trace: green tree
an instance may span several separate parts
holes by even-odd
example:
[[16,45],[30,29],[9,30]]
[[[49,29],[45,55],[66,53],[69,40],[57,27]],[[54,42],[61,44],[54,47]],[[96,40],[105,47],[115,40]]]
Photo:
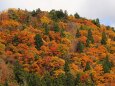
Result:
[[75,86],[74,79],[74,78],[72,74],[68,72],[67,74],[66,72],[66,77],[67,75],[66,80],[66,86]]
[[49,14],[52,20],[57,21],[61,19],[67,19],[68,13],[67,15],[67,11],[63,12],[62,10],[56,10],[58,11],[54,10],[51,10]]
[[49,73],[46,73],[43,78],[42,81],[43,85],[42,83],[42,86],[53,86],[53,81]]
[[15,11],[16,10],[10,9],[8,11],[8,15],[10,19],[17,20],[18,20],[18,16]]
[[65,60],[64,70],[66,74],[67,73],[70,72],[69,64],[67,60]]
[[94,20],[91,21],[97,26],[100,27],[100,23],[98,18]]
[[107,36],[105,32],[103,32],[102,35],[101,44],[106,45],[107,43]]
[[64,30],[65,29],[61,29],[61,32],[60,30],[61,37],[65,37]]
[[111,69],[112,64],[111,63],[109,60],[109,57],[107,55],[105,59],[104,57],[103,63],[103,67],[104,73],[109,73]]
[[54,23],[54,30],[55,32],[59,32],[60,31],[59,27],[57,23]]
[[79,74],[77,74],[77,76],[75,80],[75,85],[78,86],[79,86],[80,82],[81,84],[81,78],[80,80],[81,75]]
[[66,78],[65,74],[62,74],[60,75],[56,78],[54,78],[53,86],[65,86],[66,84]]
[[19,40],[18,35],[16,35],[14,36],[12,41],[14,45],[18,45],[19,44]]
[[86,47],[89,47],[90,45],[90,40],[88,38],[86,41]]
[[75,13],[74,16],[76,18],[80,18],[79,14],[77,13]]
[[43,42],[41,36],[38,34],[37,33],[34,39],[35,39],[35,43],[36,47],[35,45],[36,49],[40,50],[40,48],[43,44]]
[[77,29],[76,36],[78,39],[81,35],[81,34],[79,30],[80,29]]
[[77,46],[76,51],[80,53],[82,53],[84,48],[84,44],[83,43],[79,41],[77,44]]
[[14,65],[14,71],[15,79],[17,82],[18,83],[21,85],[24,85],[25,81],[26,74],[22,67],[18,62],[17,60]]
[[89,62],[88,63],[87,61],[86,66],[84,71],[87,71],[91,69]]
[[29,73],[27,77],[27,82],[28,86],[41,86],[41,82],[39,77],[35,74],[33,73]]
[[47,24],[44,24],[45,31],[45,35],[49,35],[49,32],[50,30]]
[[89,29],[88,32],[87,39],[91,41],[91,43],[94,43],[94,39],[93,38],[91,29]]

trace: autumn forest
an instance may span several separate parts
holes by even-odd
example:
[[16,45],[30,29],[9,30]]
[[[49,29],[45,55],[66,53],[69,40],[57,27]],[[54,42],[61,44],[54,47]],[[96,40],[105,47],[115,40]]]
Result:
[[60,10],[42,11],[38,9],[31,11],[19,9],[12,9],[14,8],[0,12],[0,86],[115,86],[115,30],[113,27],[104,25],[100,23],[99,19],[87,19],[80,16],[77,12],[73,15],[69,15],[67,11]]

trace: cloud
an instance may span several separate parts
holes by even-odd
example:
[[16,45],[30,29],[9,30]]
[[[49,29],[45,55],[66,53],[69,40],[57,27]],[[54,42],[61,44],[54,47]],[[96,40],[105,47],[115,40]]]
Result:
[[10,8],[18,8],[31,10],[39,8],[42,10],[44,10],[48,11],[52,9],[58,9],[56,10],[61,9],[66,10],[69,12],[67,13],[74,14],[76,12],[77,12],[83,17],[94,19],[95,18],[99,18],[101,22],[102,23],[108,25],[110,25],[115,26],[115,14],[114,9],[115,11],[115,4],[114,6],[115,0],[1,0],[0,3],[0,10],[2,10]]

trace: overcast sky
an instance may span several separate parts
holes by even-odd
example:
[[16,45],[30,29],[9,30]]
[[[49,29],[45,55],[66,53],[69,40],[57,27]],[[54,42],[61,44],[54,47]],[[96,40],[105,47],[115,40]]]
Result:
[[115,0],[0,0],[0,11],[10,8],[18,8],[31,10],[35,9],[40,8],[41,10],[48,11],[52,9],[58,9],[56,10],[60,9],[67,10],[69,14],[75,14],[73,13],[78,12],[79,15],[83,17],[85,17],[91,19],[99,18],[101,23],[104,24],[112,26],[115,26]]

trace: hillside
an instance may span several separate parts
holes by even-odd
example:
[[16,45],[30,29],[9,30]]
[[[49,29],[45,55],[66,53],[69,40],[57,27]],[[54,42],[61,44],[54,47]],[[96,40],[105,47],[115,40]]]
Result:
[[74,15],[68,15],[66,11],[58,10],[51,10],[50,12],[42,11],[39,9],[31,11],[24,10],[18,9],[9,9],[0,13],[0,86],[115,86],[115,31],[113,27],[102,25],[99,23],[99,19],[92,20],[80,17],[77,13]]

